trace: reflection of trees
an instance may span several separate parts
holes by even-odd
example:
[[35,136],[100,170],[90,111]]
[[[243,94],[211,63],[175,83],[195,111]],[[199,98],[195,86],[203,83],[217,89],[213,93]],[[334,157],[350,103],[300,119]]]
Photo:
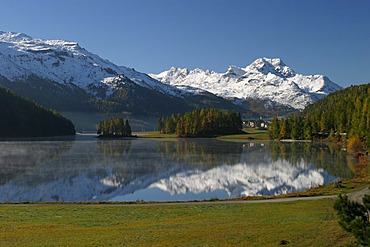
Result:
[[[322,143],[293,143],[271,142],[263,144],[257,143],[226,142],[210,139],[179,139],[175,141],[162,141],[158,146],[158,152],[176,163],[186,162],[199,168],[207,168],[214,167],[225,164],[229,165],[233,165],[237,163],[244,162],[252,164],[270,163],[270,160],[274,161],[283,160],[287,161],[293,166],[301,165],[303,160],[305,164],[314,166],[318,168],[322,168],[333,175],[342,178],[348,178],[354,176],[347,164],[347,156],[346,152],[341,151],[339,146],[329,145]],[[245,157],[242,162],[242,154]]]
[[293,165],[298,164],[302,159],[308,164],[313,165],[318,168],[322,168],[327,171],[331,174],[338,177],[343,178],[348,178],[353,176],[353,174],[349,168],[347,164],[347,153],[342,151],[341,151],[340,147],[333,144],[329,145],[322,143],[291,143],[271,142],[271,145],[268,145],[271,153],[271,157],[273,161],[277,161],[278,159],[282,159],[287,161]]
[[158,146],[158,152],[162,154],[166,157],[174,161],[179,162],[184,162],[201,167],[212,167],[222,165],[224,164],[233,165],[240,161],[240,156],[243,150],[243,143],[231,142],[224,142],[211,139],[179,139],[175,142],[171,141],[167,141],[161,142]]
[[[129,155],[132,143],[132,140],[126,139],[128,140],[102,140],[97,142],[98,146],[98,150],[105,158],[101,161],[104,166],[109,164],[111,172],[107,170],[107,167],[103,167],[96,170],[91,173],[92,178],[97,176],[102,179],[106,179],[109,178],[109,183],[115,186],[109,188],[107,192],[108,194],[109,190],[117,188],[117,186],[123,186],[135,178],[134,171],[137,167],[133,167],[130,163],[130,155]],[[118,166],[117,163],[122,163]]]
[[132,140],[126,139],[128,140],[110,140],[98,141],[98,148],[99,152],[105,155],[114,156],[116,157],[121,156],[125,154],[128,154],[131,148]]

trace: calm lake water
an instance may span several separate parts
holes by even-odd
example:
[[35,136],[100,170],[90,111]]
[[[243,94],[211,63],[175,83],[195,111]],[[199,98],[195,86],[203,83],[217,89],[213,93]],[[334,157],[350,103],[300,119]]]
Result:
[[87,136],[77,136],[71,140],[25,141],[0,141],[0,202],[43,201],[135,201],[139,200],[150,201],[207,199],[216,198],[229,198],[253,195],[272,195],[304,190],[319,185],[328,183],[338,179],[352,176],[345,153],[339,149],[321,144],[298,143],[254,142],[230,142],[211,139],[179,139],[157,140],[142,139],[124,140],[100,140]]

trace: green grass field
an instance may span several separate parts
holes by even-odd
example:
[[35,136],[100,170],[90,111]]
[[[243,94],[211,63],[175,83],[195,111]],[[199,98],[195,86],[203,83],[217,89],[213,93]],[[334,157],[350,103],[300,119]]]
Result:
[[268,131],[266,130],[259,130],[252,128],[243,129],[243,131],[246,133],[240,134],[228,135],[217,137],[220,139],[239,139],[244,140],[242,139],[253,140],[269,140]]
[[[244,129],[242,130],[246,133],[241,134],[227,135],[216,137],[219,139],[230,139],[230,140],[234,139],[239,140],[237,139],[244,140],[254,140],[252,139],[259,140],[267,140],[269,139],[267,130],[257,130],[253,128],[247,128],[249,129]],[[135,134],[139,136],[141,138],[177,138],[176,134],[162,134],[158,131],[151,131],[149,132],[136,132],[132,134],[136,135]]]
[[0,205],[0,246],[7,246],[278,246],[282,243],[287,243],[291,246],[342,246],[353,240],[350,234],[343,231],[338,224],[336,215],[333,209],[334,199],[320,199],[322,200],[252,204],[210,204],[162,205],[138,205],[134,206],[114,205]]

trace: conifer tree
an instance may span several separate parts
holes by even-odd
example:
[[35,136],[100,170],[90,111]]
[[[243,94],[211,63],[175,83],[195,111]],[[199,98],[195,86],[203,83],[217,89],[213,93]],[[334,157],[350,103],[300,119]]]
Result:
[[125,126],[125,131],[126,129],[125,136],[132,136],[132,130],[130,125],[128,119],[126,119]]
[[280,123],[277,117],[274,117],[270,125],[269,130],[270,139],[279,139],[280,135]]
[[279,138],[282,139],[289,138],[290,134],[290,130],[288,121],[287,119],[283,119],[280,127],[280,131]]
[[162,118],[159,118],[157,125],[158,132],[159,130],[162,134],[164,132],[165,124],[165,122],[164,117],[160,117]]

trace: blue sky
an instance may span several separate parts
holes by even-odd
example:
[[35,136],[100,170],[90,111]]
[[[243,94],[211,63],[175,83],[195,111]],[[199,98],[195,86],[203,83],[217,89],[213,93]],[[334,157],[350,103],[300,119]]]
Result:
[[344,87],[354,84],[370,83],[370,1],[350,0],[283,0],[158,0],[34,0],[0,0],[0,30],[5,31],[23,32],[33,37],[49,39],[64,39],[77,42],[86,49],[117,64],[132,67],[139,71],[149,73],[157,73],[174,66],[180,67],[208,69],[224,73],[229,65],[245,67],[259,57],[279,57],[297,72],[305,74],[325,74],[333,81]]

